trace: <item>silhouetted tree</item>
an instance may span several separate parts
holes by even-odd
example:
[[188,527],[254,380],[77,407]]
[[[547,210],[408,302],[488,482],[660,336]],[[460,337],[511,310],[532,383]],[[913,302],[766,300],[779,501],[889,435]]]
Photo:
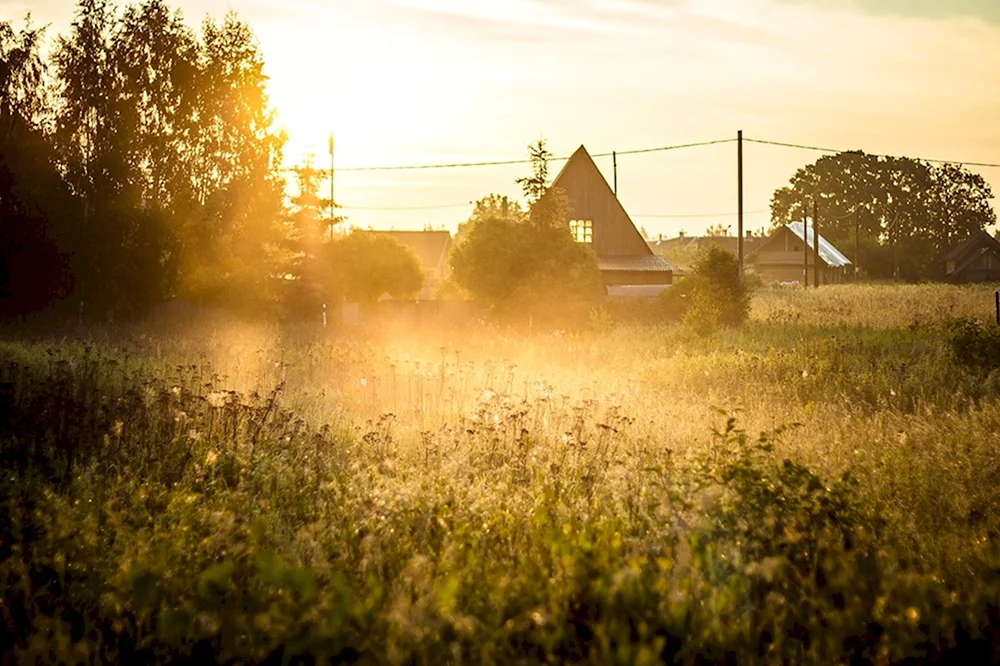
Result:
[[528,147],[532,168],[532,176],[518,178],[515,182],[521,186],[530,206],[534,206],[545,194],[548,189],[548,162],[552,157],[552,153],[547,150],[545,139],[540,139]]
[[149,0],[127,7],[121,17],[107,0],[80,0],[70,35],[59,40],[54,58],[62,97],[54,134],[67,184],[83,204],[78,260],[74,262],[79,295],[100,310],[135,312],[158,300],[178,294],[197,301],[212,301],[257,308],[273,302],[284,270],[283,181],[279,170],[284,136],[273,129],[273,113],[268,104],[262,58],[249,27],[230,13],[221,24],[204,21],[200,42],[164,0]]
[[55,166],[54,156],[44,136],[42,119],[47,113],[47,99],[43,86],[45,67],[39,53],[43,31],[33,28],[27,20],[25,27],[16,33],[9,22],[0,22],[0,317],[5,319],[40,309],[67,291],[70,285],[65,253],[65,229],[59,226],[73,215],[73,203]]
[[771,201],[772,225],[777,225],[801,219],[804,206],[814,199],[820,202],[820,223],[823,236],[846,249],[853,248],[856,225],[862,245],[861,268],[875,276],[889,277],[895,274],[911,279],[927,278],[932,274],[932,267],[946,247],[995,222],[995,214],[989,204],[992,192],[981,176],[956,165],[936,166],[911,158],[881,157],[855,151],[822,157],[813,164],[798,170],[788,185],[776,191]]

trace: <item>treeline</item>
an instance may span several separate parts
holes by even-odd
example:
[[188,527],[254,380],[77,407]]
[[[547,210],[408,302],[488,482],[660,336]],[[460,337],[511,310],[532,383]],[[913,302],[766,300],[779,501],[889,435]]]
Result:
[[188,27],[181,14],[161,0],[145,0],[120,11],[108,0],[80,0],[69,35],[58,37],[46,51],[44,29],[0,23],[0,313],[6,318],[36,311],[60,301],[75,310],[81,302],[89,319],[135,316],[164,299],[179,297],[197,304],[220,304],[254,313],[338,296],[329,286],[338,282],[315,267],[335,252],[328,242],[319,247],[318,238],[337,219],[319,219],[317,212],[329,203],[317,198],[316,172],[307,166],[299,170],[299,196],[288,202],[282,169],[285,134],[277,129],[267,93],[263,58],[251,29],[230,12],[220,23],[207,17],[196,32]]
[[913,158],[872,155],[857,150],[822,157],[814,163],[798,170],[788,185],[775,191],[771,204],[772,226],[800,220],[805,214],[812,218],[812,201],[819,202],[820,233],[854,260],[857,243],[859,268],[870,278],[896,278],[912,281],[940,278],[941,260],[945,250],[979,230],[996,223],[996,215],[990,204],[994,194],[981,175],[955,164],[933,164]]

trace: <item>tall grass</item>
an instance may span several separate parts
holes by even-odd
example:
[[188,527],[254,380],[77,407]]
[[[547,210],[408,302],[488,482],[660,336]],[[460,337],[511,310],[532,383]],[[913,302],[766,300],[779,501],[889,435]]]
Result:
[[[102,332],[89,341],[6,342],[0,345],[0,498],[0,642],[11,661],[26,661],[325,660],[366,663],[429,663],[894,662],[963,656],[988,660],[997,654],[1000,407],[994,370],[956,363],[944,327],[953,314],[978,315],[985,289],[850,287],[758,295],[751,324],[702,339],[684,327],[631,327],[528,335],[482,327],[457,334],[424,330],[324,336],[311,329],[215,322],[178,335],[141,327]],[[868,308],[919,297],[930,314],[922,321],[888,308],[873,326]],[[840,299],[856,308],[833,318],[824,308]],[[796,308],[799,317],[760,315]]]

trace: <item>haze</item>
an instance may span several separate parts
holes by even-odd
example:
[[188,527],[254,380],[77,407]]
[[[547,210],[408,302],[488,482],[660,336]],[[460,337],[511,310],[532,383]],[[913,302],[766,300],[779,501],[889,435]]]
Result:
[[[294,0],[177,1],[188,23],[195,26],[206,13],[219,18],[230,8],[251,25],[259,39],[269,75],[271,99],[289,136],[285,159],[292,165],[311,152],[325,166],[327,134],[335,131],[337,167],[520,159],[527,141],[543,136],[556,155],[569,155],[581,142],[596,153],[733,137],[740,128],[749,137],[879,153],[980,162],[1000,163],[1000,6],[990,0],[957,2],[724,0],[661,2],[635,0],[572,2],[549,0],[376,0],[369,2]],[[736,219],[735,145],[727,145],[619,158],[619,199],[648,234],[699,233],[708,226]],[[453,227],[468,217],[472,201],[488,191],[518,196],[514,180],[524,165],[436,171],[337,173],[337,198],[352,225],[385,228]],[[797,169],[820,153],[749,144],[745,153],[747,228],[767,228],[769,198]],[[48,37],[67,33],[74,6],[60,0],[0,3],[0,18],[20,20],[30,7],[36,22],[51,23]],[[1000,190],[1000,169],[978,168],[995,190]],[[610,181],[611,158],[597,160]]]

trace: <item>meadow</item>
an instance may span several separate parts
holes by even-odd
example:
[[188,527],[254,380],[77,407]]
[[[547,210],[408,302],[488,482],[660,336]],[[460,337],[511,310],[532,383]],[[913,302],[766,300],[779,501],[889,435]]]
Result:
[[889,663],[1000,659],[1000,375],[987,359],[972,363],[955,344],[956,321],[982,320],[981,335],[994,336],[992,287],[841,285],[814,289],[762,289],[754,297],[750,323],[702,337],[684,325],[617,325],[599,316],[588,331],[523,331],[477,323],[456,329],[323,330],[314,324],[255,324],[214,316],[187,326],[158,322],[38,338],[8,335],[0,344],[0,648],[3,662],[221,662],[406,664],[521,663]]

